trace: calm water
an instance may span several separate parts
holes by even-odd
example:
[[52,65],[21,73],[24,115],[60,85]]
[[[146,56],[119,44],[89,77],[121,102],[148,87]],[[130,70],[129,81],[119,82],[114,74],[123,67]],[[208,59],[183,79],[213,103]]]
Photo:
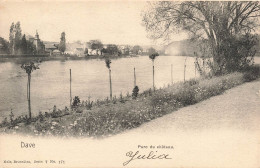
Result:
[[[79,96],[81,100],[87,100],[90,95],[92,100],[99,98],[106,98],[109,94],[109,75],[104,60],[73,60],[69,61],[48,61],[40,63],[40,69],[35,71],[32,74],[31,87],[31,97],[32,113],[37,114],[41,111],[47,111],[53,108],[55,104],[59,109],[69,105],[69,69],[72,69],[72,96]],[[27,99],[26,95],[27,85],[27,75],[20,67],[20,65],[12,62],[2,62],[0,65],[0,120],[9,115],[12,107],[15,116],[23,114],[27,114]],[[139,86],[140,91],[142,91],[152,87],[152,61],[146,56],[141,57],[124,58],[113,60],[111,65],[113,94],[119,96],[121,92],[124,96],[128,91],[130,95],[133,88],[134,82],[133,68],[136,68],[137,85]],[[175,82],[183,80],[183,68],[185,57],[177,56],[162,56],[155,59],[155,84],[157,88],[167,86],[171,81],[171,64],[173,64],[173,81]],[[187,58],[186,77],[187,79],[195,77],[194,58]],[[260,62],[259,58],[257,62]]]

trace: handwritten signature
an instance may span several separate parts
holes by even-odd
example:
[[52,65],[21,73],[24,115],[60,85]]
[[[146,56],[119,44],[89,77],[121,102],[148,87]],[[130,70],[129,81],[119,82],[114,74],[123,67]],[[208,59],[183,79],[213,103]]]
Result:
[[136,151],[135,153],[132,151],[130,151],[126,153],[126,156],[130,158],[130,159],[123,163],[123,167],[124,166],[128,165],[131,161],[141,159],[149,159],[147,160],[152,159],[173,159],[171,158],[170,158],[169,154],[157,154],[157,151],[153,152],[155,151],[150,151],[148,155],[146,154],[147,155],[141,154],[139,154],[139,151]]

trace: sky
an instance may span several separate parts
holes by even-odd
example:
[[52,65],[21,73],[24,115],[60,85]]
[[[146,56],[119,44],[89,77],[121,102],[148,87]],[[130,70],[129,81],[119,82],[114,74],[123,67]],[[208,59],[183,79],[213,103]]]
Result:
[[[105,44],[111,43],[118,44],[128,44],[132,45],[136,44],[145,45],[151,45],[155,42],[147,38],[147,34],[144,26],[141,25],[142,21],[141,11],[145,8],[147,2],[143,1],[94,1],[79,1],[75,2],[69,1],[25,1],[21,2],[15,1],[0,1],[0,36],[8,40],[10,26],[12,22],[20,21],[22,30],[22,33],[29,34],[34,36],[36,31],[37,30],[41,39],[44,41],[60,41],[61,32],[65,31],[67,43],[79,40],[85,42],[94,39],[100,39]],[[182,39],[182,36],[176,37],[175,41]]]

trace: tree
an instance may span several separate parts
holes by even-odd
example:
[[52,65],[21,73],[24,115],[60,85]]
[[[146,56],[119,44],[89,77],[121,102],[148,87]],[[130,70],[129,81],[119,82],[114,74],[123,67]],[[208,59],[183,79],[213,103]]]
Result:
[[141,46],[137,45],[135,45],[132,50],[133,53],[137,55],[141,52],[143,51],[141,50],[143,50]]
[[21,47],[20,45],[21,51],[22,54],[27,54],[28,53],[27,50],[27,42],[25,36],[25,34],[24,34],[21,41]]
[[15,54],[20,54],[20,48],[22,36],[22,32],[20,24],[20,22],[17,22],[15,25],[15,33],[14,42],[15,50]]
[[102,48],[101,51],[101,55],[103,55],[103,53],[107,53],[107,50],[104,48]]
[[118,56],[122,56],[122,52],[119,48],[117,54]]
[[85,48],[84,54],[87,55],[88,55],[88,48]]
[[63,55],[66,49],[66,43],[65,32],[62,32],[61,35],[59,47],[59,50]]
[[157,51],[153,48],[149,48],[148,51],[149,57],[152,61],[153,69],[153,90],[155,91],[154,76],[154,61],[157,56],[159,56],[158,52],[155,52]]
[[118,45],[112,44],[108,44],[106,50],[106,52],[110,54],[110,55],[114,55],[118,54],[119,50],[117,46]]
[[27,87],[27,93],[28,107],[29,115],[29,119],[31,119],[31,102],[30,95],[31,79],[31,73],[35,70],[39,69],[39,66],[34,64],[34,62],[30,62],[28,63],[23,64],[22,63],[21,68],[24,69],[28,76]]
[[153,54],[156,53],[156,49],[155,49],[152,47],[148,49],[148,53],[149,57]]
[[102,42],[99,40],[91,40],[87,43],[89,47],[93,50],[97,50],[96,54],[97,53],[98,56],[98,51],[100,51],[101,52],[101,56],[102,55],[101,49],[102,51],[103,46]]
[[9,54],[10,52],[9,45],[8,41],[1,37],[0,38],[0,54]]
[[15,33],[14,28],[14,24],[13,21],[10,27],[9,37],[10,47],[10,53],[13,54],[14,54],[14,31]]
[[130,51],[130,46],[128,44],[126,47],[125,45],[124,51],[124,55],[129,55]]
[[[213,56],[213,62],[212,69],[216,75],[224,73],[226,71],[230,71],[228,68],[230,63],[227,58],[230,56],[227,50],[223,50],[223,47],[229,46],[229,48],[233,48],[235,44],[232,41],[246,36],[259,25],[258,20],[260,9],[259,2],[249,2],[213,1],[196,1],[174,2],[164,1],[162,2],[158,2],[150,3],[150,8],[143,13],[143,22],[150,38],[167,40],[172,38],[173,33],[179,30],[183,30],[189,33],[193,39],[206,39],[210,47],[212,58]],[[232,54],[234,58],[240,51],[235,51]],[[247,57],[251,57],[251,54],[247,54],[242,59],[247,59]],[[243,48],[249,48],[247,44],[243,43]],[[242,52],[250,51],[247,49]]]
[[11,54],[18,54],[18,52],[20,48],[21,40],[22,36],[21,31],[22,33],[21,28],[19,20],[16,24],[12,23],[10,27],[9,37],[10,45]]
[[135,86],[132,92],[132,98],[135,99],[137,98],[139,90],[138,86]]
[[30,54],[36,54],[37,50],[36,52],[36,46],[32,43],[34,42],[27,41],[27,53]]
[[111,60],[109,59],[107,59],[105,60],[106,66],[109,70],[109,76],[110,90],[110,98],[112,101],[112,86],[111,73],[111,67],[110,69]]

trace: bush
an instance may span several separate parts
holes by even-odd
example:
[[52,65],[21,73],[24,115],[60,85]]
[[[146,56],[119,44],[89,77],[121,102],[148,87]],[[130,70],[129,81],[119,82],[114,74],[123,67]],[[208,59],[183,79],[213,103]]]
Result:
[[260,66],[252,66],[248,68],[244,73],[243,77],[245,82],[249,82],[253,80],[255,80],[260,77]]
[[93,105],[93,101],[90,101],[90,98],[87,102],[86,100],[86,108],[87,110],[91,110]]
[[41,111],[40,110],[38,117],[41,123],[42,122],[44,121],[44,117]]
[[77,108],[79,106],[80,102],[80,100],[78,96],[75,96],[73,100],[72,107],[73,108]]
[[255,50],[254,47],[257,43],[257,39],[256,35],[252,35],[252,34],[247,33],[244,35],[228,37],[225,38],[223,43],[220,44],[221,50],[220,55],[223,55],[224,59],[223,57],[224,68],[226,72],[232,72],[236,71],[243,70],[253,65],[253,58],[255,54]]
[[187,81],[185,81],[185,84],[189,84],[187,85],[191,86],[195,85],[199,83],[198,79],[191,79]]
[[121,91],[119,100],[121,103],[125,103],[125,100],[122,94],[122,93]]
[[51,113],[50,114],[52,118],[57,118],[63,116],[63,114],[61,110],[56,110],[58,111],[54,111]]
[[9,126],[9,124],[7,120],[7,117],[5,117],[3,121],[0,123],[0,127],[5,127]]
[[139,90],[138,86],[135,86],[132,92],[132,98],[135,99],[137,98]]

